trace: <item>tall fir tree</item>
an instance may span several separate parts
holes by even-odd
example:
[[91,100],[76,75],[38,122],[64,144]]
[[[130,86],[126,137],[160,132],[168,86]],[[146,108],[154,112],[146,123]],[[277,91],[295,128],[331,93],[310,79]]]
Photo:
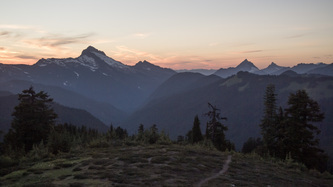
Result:
[[203,139],[202,133],[200,127],[200,121],[198,115],[196,115],[194,119],[192,130],[192,143],[196,143],[202,141]]
[[14,149],[19,149],[24,148],[26,152],[31,151],[33,144],[38,144],[42,141],[46,144],[50,132],[54,125],[57,114],[53,110],[50,105],[53,99],[49,98],[48,94],[42,91],[37,93],[34,91],[33,87],[28,88],[30,89],[23,90],[21,94],[19,94],[19,98],[20,103],[15,107],[12,115],[13,119],[11,124],[11,128],[5,137],[5,142],[9,145]]
[[143,141],[144,139],[144,125],[142,124],[140,124],[138,130],[137,140],[139,141]]
[[285,150],[286,141],[287,127],[286,118],[285,113],[282,107],[279,107],[276,118],[276,130],[274,134],[275,134],[275,150],[269,150],[275,155],[272,155],[281,159],[285,159],[286,157],[287,152]]
[[286,124],[287,122],[285,137],[285,152],[291,156],[296,161],[304,163],[307,167],[322,170],[325,164],[327,157],[319,147],[319,140],[315,136],[319,134],[320,130],[316,126],[310,123],[321,122],[324,118],[324,114],[320,110],[319,104],[315,101],[309,97],[305,90],[298,90],[294,95],[293,93],[289,96],[288,103],[289,108],[285,109],[286,115]]
[[266,89],[264,97],[264,114],[260,124],[262,137],[263,137],[264,146],[267,151],[272,155],[275,155],[276,147],[276,143],[278,125],[277,121],[276,104],[276,98],[277,94],[275,92],[275,87],[272,83],[266,87]]

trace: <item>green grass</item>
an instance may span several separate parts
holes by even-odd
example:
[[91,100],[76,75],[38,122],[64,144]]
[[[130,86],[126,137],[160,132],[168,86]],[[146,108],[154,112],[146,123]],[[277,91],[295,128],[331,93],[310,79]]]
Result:
[[322,174],[312,170],[308,171],[302,165],[283,162],[271,159],[263,159],[255,155],[245,155],[233,152],[222,152],[197,146],[163,145],[157,145],[155,146],[134,146],[99,148],[90,148],[74,154],[63,154],[46,161],[22,163],[19,167],[12,167],[13,172],[0,176],[0,186],[192,186],[197,184],[202,180],[211,176],[219,172],[222,168],[228,155],[232,155],[232,160],[229,169],[226,173],[203,184],[203,186],[276,186],[333,186],[333,176],[327,173]]

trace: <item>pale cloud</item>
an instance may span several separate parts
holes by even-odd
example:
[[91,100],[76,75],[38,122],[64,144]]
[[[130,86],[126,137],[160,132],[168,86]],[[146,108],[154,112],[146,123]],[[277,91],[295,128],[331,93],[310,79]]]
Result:
[[126,46],[118,46],[113,50],[111,51],[110,56],[126,64],[133,65],[140,61],[146,60],[152,63],[160,66],[175,69],[184,69],[188,68],[190,69],[195,68],[199,69],[200,68],[216,68],[216,64],[217,60],[215,59],[208,59],[204,57],[200,56],[192,55],[180,55],[176,53],[172,54],[168,54],[165,56],[143,51],[136,49],[130,48]]
[[264,51],[262,50],[248,50],[246,51],[242,51],[236,52],[236,54],[240,54],[253,53],[258,53]]
[[175,56],[172,58],[168,58],[164,59],[164,61],[158,64],[165,66],[166,67],[170,67],[173,69],[212,69],[217,68],[215,64],[219,61],[216,59],[208,59],[204,57],[200,56]]
[[290,28],[291,30],[298,31],[309,31],[314,29],[310,27],[305,27],[298,26]]
[[32,64],[36,62],[37,57],[26,55],[19,55],[18,56],[19,52],[11,51],[0,51],[0,63],[20,64]]
[[[2,44],[6,46],[6,49],[0,50],[1,55],[0,60],[1,62],[10,63],[28,63],[30,64],[35,63],[36,59],[43,58],[46,56],[50,57],[61,58],[70,56],[74,55],[73,51],[72,49],[73,45],[85,46],[96,42],[92,42],[92,37],[96,34],[92,33],[88,33],[72,35],[66,34],[55,34],[47,32],[42,30],[37,27],[16,25],[0,25],[0,35]],[[100,43],[107,41],[99,41]]]
[[13,38],[17,38],[21,36],[21,34],[17,32],[12,31],[8,31],[7,30],[3,31],[0,31],[0,37]]
[[297,35],[292,35],[285,38],[288,39],[300,38],[306,35],[304,34],[295,34]]
[[254,43],[249,43],[251,42],[246,43],[242,42],[232,42],[234,43],[230,44],[230,47],[237,47],[235,48],[242,47],[246,47],[251,46],[256,44]]
[[5,36],[10,34],[10,32],[6,31],[1,31],[0,34],[0,36]]
[[10,50],[6,48],[2,47],[0,47],[0,53],[11,54],[16,54],[20,52]]
[[156,61],[161,60],[161,57],[158,56],[151,53],[142,51],[135,49],[130,48],[126,46],[116,46],[116,50],[111,51],[114,57],[121,58],[128,63],[133,64],[141,60]]
[[133,36],[141,39],[144,39],[150,36],[152,33],[134,33]]
[[218,42],[212,42],[214,43],[210,43],[209,46],[210,47],[214,47],[220,45],[220,43]]
[[30,59],[37,60],[38,58],[38,57],[27,55],[16,55],[18,56],[14,56],[21,59]]
[[113,43],[116,41],[112,40],[101,39],[97,40],[94,40],[93,43],[96,44],[102,44]]
[[0,29],[32,29],[33,27],[32,26],[20,25],[0,25]]
[[25,25],[0,25],[0,29],[6,29],[7,31],[10,30],[10,32],[25,31],[30,31],[42,34],[44,34],[48,32],[44,30],[37,26]]
[[36,62],[37,57],[29,55],[24,55],[22,52],[10,49],[11,48],[0,47],[0,62],[3,63],[21,64],[31,64]]
[[28,39],[24,41],[25,43],[36,46],[50,48],[56,48],[65,45],[70,44],[81,43],[79,44],[86,43],[88,42],[86,40],[92,36],[94,35],[90,33],[89,34],[85,34],[74,36],[55,35],[52,35],[39,38],[32,39]]

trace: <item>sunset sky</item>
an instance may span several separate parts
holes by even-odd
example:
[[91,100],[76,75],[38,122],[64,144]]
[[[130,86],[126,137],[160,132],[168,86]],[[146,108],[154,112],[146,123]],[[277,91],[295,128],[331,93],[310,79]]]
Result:
[[76,57],[80,55],[82,50],[91,45],[104,52],[109,56],[128,65],[132,65],[143,59],[158,65],[175,69],[192,69],[199,68],[212,69],[224,68],[237,65],[246,58],[251,61],[260,68],[267,67],[272,61],[282,66],[292,66],[299,63],[333,63],[333,0],[183,0],[59,0],[55,1],[37,0],[26,1],[12,0],[0,0],[0,63],[13,64],[35,64],[39,58],[59,58]]

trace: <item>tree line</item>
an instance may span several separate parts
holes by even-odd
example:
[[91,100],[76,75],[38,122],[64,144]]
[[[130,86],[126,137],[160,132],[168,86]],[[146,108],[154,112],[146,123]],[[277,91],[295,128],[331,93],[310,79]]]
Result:
[[284,109],[277,106],[277,96],[274,85],[271,84],[267,86],[264,97],[264,113],[260,124],[262,139],[249,138],[247,142],[244,143],[242,150],[243,153],[248,153],[254,151],[263,156],[269,156],[284,160],[287,159],[291,159],[297,162],[305,164],[309,168],[316,169],[320,171],[323,171],[327,169],[327,165],[328,157],[323,150],[319,148],[319,140],[316,136],[321,132],[315,124],[324,120],[324,114],[320,110],[319,104],[315,100],[311,99],[305,90],[298,90],[294,93],[289,94],[288,103],[287,101],[288,107]]
[[[4,142],[0,146],[0,154],[18,158],[24,156],[38,153],[40,157],[46,157],[51,154],[56,154],[87,146],[94,147],[107,147],[111,145],[166,144],[176,143],[181,144],[201,144],[205,146],[212,146],[221,151],[231,150],[235,150],[234,144],[225,138],[225,133],[228,129],[226,125],[221,122],[228,119],[225,117],[221,117],[220,109],[208,102],[209,111],[205,114],[209,119],[206,124],[205,135],[201,132],[199,116],[195,115],[192,128],[185,136],[178,136],[177,141],[173,143],[163,130],[159,132],[156,123],[150,127],[145,129],[144,125],[140,124],[136,134],[129,135],[126,129],[119,127],[115,127],[111,124],[107,133],[101,133],[93,129],[88,129],[84,126],[78,127],[71,124],[55,124],[57,115],[51,107],[52,99],[43,91],[36,93],[32,87],[19,94],[19,104],[14,108],[13,117],[11,128],[4,137]],[[299,90],[290,94],[288,102],[288,108],[277,107],[277,96],[274,85],[268,85],[264,97],[264,113],[260,125],[262,138],[251,138],[243,144],[242,153],[255,152],[262,156],[269,156],[284,160],[287,159],[292,159],[297,162],[303,163],[309,168],[313,168],[322,171],[326,169],[328,156],[319,147],[319,140],[315,137],[321,132],[313,123],[320,122],[324,119],[324,115],[320,110],[318,103],[310,98],[305,90]]]
[[109,130],[105,133],[99,132],[95,129],[88,128],[84,126],[79,127],[72,124],[65,123],[63,124],[56,124],[57,115],[51,107],[53,100],[48,94],[42,91],[36,93],[32,86],[30,88],[22,91],[18,96],[19,104],[14,108],[13,117],[10,130],[5,134],[3,143],[0,143],[0,155],[4,155],[13,158],[18,159],[31,155],[39,157],[37,159],[64,152],[68,152],[72,150],[85,148],[86,147],[104,147],[112,145],[121,145],[126,144],[130,145],[137,144],[153,144],[157,143],[162,144],[167,144],[171,143],[169,136],[163,131],[159,132],[156,124],[152,125],[150,128],[144,129],[144,125],[140,124],[137,134],[129,136],[127,130],[120,127],[114,127],[111,123]]
[[209,120],[206,124],[206,128],[204,136],[201,131],[200,125],[200,121],[198,115],[195,115],[192,129],[186,134],[186,139],[182,136],[178,136],[177,141],[179,142],[183,142],[193,144],[201,143],[208,144],[212,143],[213,146],[217,149],[221,151],[224,151],[229,150],[227,151],[235,150],[235,145],[225,138],[225,133],[228,129],[226,125],[221,122],[223,120],[227,120],[227,118],[225,117],[221,117],[220,110],[215,106],[210,103],[208,103],[208,105],[209,111],[203,115],[208,116]]

